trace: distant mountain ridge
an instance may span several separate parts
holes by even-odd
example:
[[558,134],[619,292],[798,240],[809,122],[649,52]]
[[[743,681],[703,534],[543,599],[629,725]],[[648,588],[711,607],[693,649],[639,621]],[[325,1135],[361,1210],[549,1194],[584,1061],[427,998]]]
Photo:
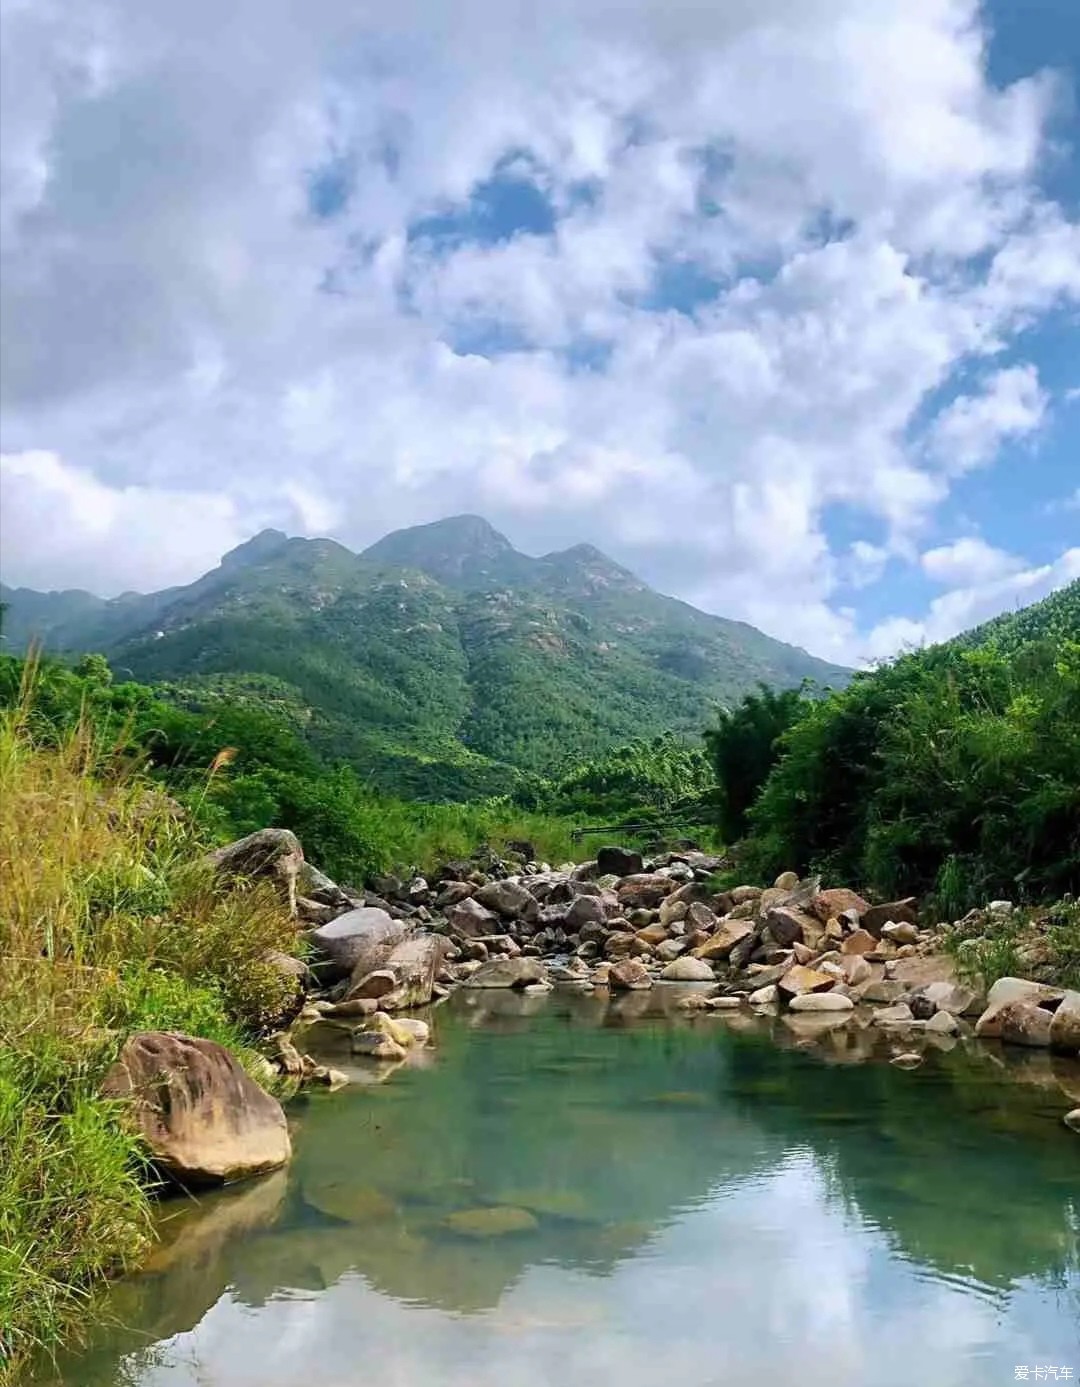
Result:
[[433,796],[487,793],[509,788],[522,773],[543,774],[620,742],[670,731],[697,738],[719,704],[730,704],[761,683],[788,688],[806,679],[837,687],[851,674],[741,623],[714,616],[656,592],[590,544],[530,558],[479,516],[459,516],[390,533],[359,555],[330,539],[293,538],[266,530],[225,555],[218,567],[187,586],[105,600],[81,591],[50,593],[4,588],[6,646],[18,650],[37,638],[52,652],[104,651],[121,675],[171,683],[185,700],[272,697],[286,705],[324,755],[347,760],[386,789]]

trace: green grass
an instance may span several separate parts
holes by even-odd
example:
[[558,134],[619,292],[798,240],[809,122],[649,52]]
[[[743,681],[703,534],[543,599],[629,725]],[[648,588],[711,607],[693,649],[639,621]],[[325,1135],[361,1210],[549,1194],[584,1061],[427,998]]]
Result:
[[943,930],[944,949],[955,958],[961,975],[989,987],[1002,976],[1018,976],[1080,989],[1080,902],[1065,901],[1052,906],[1027,910],[1017,910],[1008,915],[990,916],[980,913],[968,922],[962,921]]
[[269,950],[291,950],[295,928],[268,886],[219,887],[203,861],[206,844],[172,802],[82,719],[63,736],[43,736],[33,713],[32,670],[23,700],[0,715],[0,1169],[0,1384],[13,1387],[33,1353],[52,1350],[83,1325],[96,1283],[137,1263],[149,1240],[148,1172],[138,1143],[124,1122],[122,1106],[99,1096],[101,1079],[128,1034],[141,1029],[176,1029],[217,1040],[251,1058],[246,1046],[288,1001],[289,985],[265,959]]

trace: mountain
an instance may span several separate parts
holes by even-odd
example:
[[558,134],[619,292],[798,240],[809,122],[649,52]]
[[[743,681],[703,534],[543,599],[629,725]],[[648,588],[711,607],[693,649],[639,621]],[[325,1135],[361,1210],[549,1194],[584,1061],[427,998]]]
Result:
[[225,555],[219,567],[186,587],[103,600],[81,592],[41,593],[5,588],[7,642],[19,649],[36,635],[52,651],[103,650],[121,675],[173,684],[176,696],[193,701],[221,698],[273,699],[302,726],[316,750],[351,762],[384,788],[422,795],[467,795],[508,789],[523,772],[543,775],[620,742],[671,730],[697,738],[717,704],[729,704],[760,683],[791,687],[808,678],[832,687],[847,681],[850,673],[764,635],[749,625],[713,616],[658,593],[589,544],[535,558],[522,554],[480,517],[460,516],[391,533],[358,556],[333,540],[292,538],[267,530]]

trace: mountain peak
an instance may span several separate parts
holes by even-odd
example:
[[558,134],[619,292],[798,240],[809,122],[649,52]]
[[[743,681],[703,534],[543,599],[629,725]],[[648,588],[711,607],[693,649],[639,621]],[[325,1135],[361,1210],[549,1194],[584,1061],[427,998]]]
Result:
[[497,580],[506,566],[512,566],[521,558],[508,539],[479,515],[463,514],[391,532],[362,553],[363,559],[382,565],[418,569],[445,583],[457,586]]
[[219,562],[222,569],[235,569],[262,562],[278,551],[289,541],[284,532],[268,527],[226,553]]

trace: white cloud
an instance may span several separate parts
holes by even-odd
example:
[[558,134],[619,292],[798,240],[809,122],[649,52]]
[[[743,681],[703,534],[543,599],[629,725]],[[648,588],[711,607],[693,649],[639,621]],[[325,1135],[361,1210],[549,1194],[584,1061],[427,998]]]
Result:
[[987,380],[979,394],[958,396],[938,417],[933,432],[933,449],[947,470],[954,473],[961,473],[984,464],[993,458],[1003,440],[1023,438],[1037,431],[1044,418],[1049,396],[1040,386],[1036,368],[1028,364],[1000,370]]
[[1014,555],[990,545],[980,538],[972,536],[960,538],[952,543],[925,551],[920,559],[923,571],[935,581],[956,586],[978,585],[990,582],[1023,569],[1025,563]]
[[1080,551],[1080,547],[1068,549],[1053,562],[980,580],[974,579],[935,598],[923,618],[892,617],[876,625],[862,643],[863,658],[873,660],[895,654],[900,650],[943,641],[1004,611],[1028,605],[1080,577]]
[[[998,445],[1036,432],[1047,404],[1033,367],[1005,367],[926,426],[932,403],[1054,305],[1080,297],[1079,231],[1037,186],[1056,85],[1045,75],[998,88],[990,84],[975,0],[735,0],[720,7],[654,0],[549,6],[541,30],[524,0],[470,0],[442,16],[417,0],[296,7],[278,0],[128,6],[105,0],[72,16],[54,0],[8,6],[1,59],[3,436],[9,454],[46,453],[97,500],[65,504],[66,546],[7,526],[4,576],[109,589],[193,573],[267,518],[362,545],[390,527],[478,509],[531,551],[592,539],[659,586],[842,658],[862,648],[854,617],[832,605],[841,582],[873,584],[880,548],[906,562],[961,471],[991,463]],[[534,179],[557,213],[553,234],[438,242],[409,234],[420,218],[455,212],[503,160]],[[882,542],[833,552],[826,531],[829,508],[847,506]],[[19,505],[37,515],[58,489],[47,468],[18,477]],[[721,286],[712,302],[659,293],[687,268]],[[306,205],[312,178],[337,176],[338,213],[319,219]],[[163,531],[157,509],[172,496],[216,519]],[[101,539],[102,496],[125,521],[125,543]]]

